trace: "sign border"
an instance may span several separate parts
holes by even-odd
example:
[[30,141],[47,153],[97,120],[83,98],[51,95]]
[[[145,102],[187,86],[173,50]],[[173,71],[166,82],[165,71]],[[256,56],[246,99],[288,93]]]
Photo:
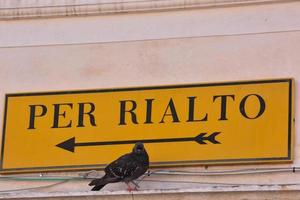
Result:
[[29,172],[63,171],[78,170],[92,169],[99,168],[104,168],[107,164],[85,165],[54,166],[42,167],[16,168],[3,169],[5,139],[7,114],[8,100],[9,97],[28,96],[61,95],[70,94],[99,93],[111,92],[132,91],[148,90],[167,89],[187,88],[200,87],[220,86],[233,85],[240,85],[274,83],[286,82],[289,84],[288,101],[288,143],[287,156],[285,157],[252,158],[230,159],[206,160],[172,161],[174,162],[151,162],[150,165],[154,166],[177,166],[200,165],[225,164],[259,163],[270,163],[277,160],[289,162],[293,162],[293,156],[292,147],[294,128],[294,114],[293,110],[294,106],[294,78],[282,78],[280,79],[254,80],[240,81],[224,82],[210,83],[188,84],[173,85],[157,86],[148,86],[121,88],[98,89],[84,90],[59,91],[39,92],[17,93],[13,93],[5,94],[5,98],[3,124],[2,140],[1,144],[0,173]]

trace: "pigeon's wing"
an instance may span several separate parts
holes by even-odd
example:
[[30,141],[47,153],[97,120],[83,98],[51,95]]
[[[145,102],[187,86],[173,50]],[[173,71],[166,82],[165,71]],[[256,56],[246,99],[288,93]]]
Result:
[[[122,156],[118,159],[114,161],[105,168],[105,171],[107,175],[108,173],[110,177],[115,177],[120,179],[121,180],[132,180],[138,177],[144,173],[144,170],[140,171],[140,167],[138,162],[134,159],[134,156],[130,153],[131,154],[126,154]],[[135,176],[136,172],[139,172],[137,177]]]
[[115,177],[120,179],[124,179],[124,177],[127,167],[128,163],[131,162],[131,154],[126,154],[122,156],[108,165],[105,169],[105,173],[111,177]]
[[148,170],[148,166],[144,166],[139,164],[137,165],[135,165],[133,169],[132,167],[132,169],[128,175],[125,179],[125,181],[127,180],[129,181],[134,180],[138,178],[142,175]]
[[101,178],[92,180],[89,184],[90,186],[94,186],[92,189],[93,191],[97,191],[104,187],[105,185],[109,183],[113,183],[121,181],[124,179],[123,169],[126,168],[126,163],[129,159],[130,161],[130,156],[127,154],[126,154],[122,156],[108,165],[105,169],[105,175]]

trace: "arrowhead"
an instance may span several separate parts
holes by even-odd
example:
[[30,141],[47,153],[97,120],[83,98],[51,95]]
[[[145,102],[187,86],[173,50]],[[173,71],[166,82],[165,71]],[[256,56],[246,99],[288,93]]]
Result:
[[63,149],[74,153],[75,141],[75,137],[74,137],[72,138],[71,138],[63,142],[56,145],[58,147]]

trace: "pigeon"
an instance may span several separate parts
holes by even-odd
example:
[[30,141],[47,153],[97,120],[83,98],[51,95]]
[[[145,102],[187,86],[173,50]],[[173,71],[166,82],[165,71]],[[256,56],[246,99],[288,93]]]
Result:
[[[134,147],[131,153],[126,154],[120,157],[105,167],[104,172],[105,170],[105,175],[101,178],[92,180],[89,184],[89,186],[95,186],[90,190],[94,191],[98,191],[104,187],[107,183],[125,182],[128,187],[128,191],[135,190],[139,187],[137,183],[133,181],[138,178],[144,174],[148,170],[149,166],[149,158],[147,153],[142,142],[137,142]],[[136,186],[133,190],[128,183],[134,184]]]

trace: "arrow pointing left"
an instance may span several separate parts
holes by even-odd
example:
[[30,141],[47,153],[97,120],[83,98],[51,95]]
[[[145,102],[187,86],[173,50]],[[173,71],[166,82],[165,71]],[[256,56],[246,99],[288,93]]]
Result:
[[208,136],[204,136],[208,133],[201,133],[195,137],[177,138],[171,138],[151,139],[134,140],[118,141],[112,141],[92,142],[84,142],[76,143],[75,141],[75,137],[73,137],[56,145],[58,147],[68,151],[73,152],[75,151],[75,147],[80,146],[96,146],[111,145],[130,144],[134,144],[138,142],[149,143],[155,143],[176,142],[188,142],[192,141],[196,142],[201,145],[206,144],[207,144],[206,141],[208,141],[213,144],[220,144],[220,142],[216,140],[216,136],[220,134],[222,132],[214,132]]

